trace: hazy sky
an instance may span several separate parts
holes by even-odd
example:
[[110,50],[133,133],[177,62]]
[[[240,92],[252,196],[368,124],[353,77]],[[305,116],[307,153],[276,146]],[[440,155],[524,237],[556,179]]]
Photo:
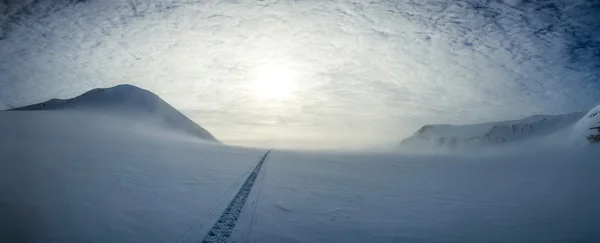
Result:
[[262,146],[293,147],[351,147],[376,144],[392,144],[411,134],[422,125],[433,123],[468,123],[518,118],[535,114],[586,110],[600,103],[600,22],[594,1],[547,1],[542,5],[518,1],[401,1],[213,1],[157,0],[90,0],[77,4],[55,3],[60,1],[43,0],[28,9],[27,15],[13,15],[17,8],[0,4],[0,12],[12,16],[0,32],[0,106],[22,106],[56,97],[63,98],[72,97],[93,88],[130,83],[154,92],[226,143]]

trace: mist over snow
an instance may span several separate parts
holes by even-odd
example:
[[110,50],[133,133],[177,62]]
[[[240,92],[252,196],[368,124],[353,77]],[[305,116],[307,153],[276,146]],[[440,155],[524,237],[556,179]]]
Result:
[[132,85],[118,85],[118,86],[107,88],[99,88],[91,90],[74,98],[68,99],[54,99],[44,102],[27,106],[11,109],[11,111],[65,111],[68,113],[98,114],[128,121],[137,124],[145,124],[158,129],[164,129],[176,133],[183,134],[204,140],[214,142],[219,142],[213,135],[165,102],[159,97],[148,91]]
[[0,108],[17,107],[56,98],[71,98],[91,89],[129,83],[148,89],[204,127],[225,143],[265,146],[312,147],[352,146],[398,142],[426,124],[461,124],[522,118],[536,114],[555,114],[589,110],[600,102],[600,36],[599,5],[597,1],[326,1],[256,1],[112,0],[62,1],[41,0],[37,1],[3,1],[0,8]]
[[[250,149],[205,142],[189,135],[161,129],[144,117],[129,120],[115,114],[63,110],[0,111],[0,242],[252,242],[256,243],[309,242],[600,242],[600,195],[598,175],[600,151],[597,145],[558,149],[505,151],[499,153],[427,154],[352,152],[320,152]],[[598,123],[600,109],[595,109],[581,119],[582,132],[589,132],[587,125]]]
[[0,110],[0,143],[0,242],[362,242],[600,242],[600,148],[600,2],[596,0],[496,0],[278,1],[208,0],[0,0]]

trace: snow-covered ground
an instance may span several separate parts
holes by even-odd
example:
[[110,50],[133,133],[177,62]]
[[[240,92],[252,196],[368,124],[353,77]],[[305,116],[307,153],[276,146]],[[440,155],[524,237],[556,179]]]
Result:
[[[600,194],[598,177],[600,152],[596,145],[508,152],[499,149],[492,153],[472,153],[439,155],[360,152],[319,152],[274,150],[266,157],[266,150],[232,147],[204,140],[193,134],[179,131],[147,119],[138,112],[114,113],[111,109],[76,105],[70,109],[15,111],[0,111],[0,242],[199,242],[205,239],[212,243],[211,227],[232,236],[227,239],[216,233],[219,239],[234,242],[600,242]],[[577,123],[591,123],[598,110],[593,110]],[[120,105],[134,109],[139,103],[126,103]],[[146,91],[136,90],[133,96]]]
[[251,242],[598,242],[600,238],[600,193],[597,174],[600,152],[597,148],[562,151],[548,151],[533,153],[457,156],[437,156],[357,153],[353,154],[317,154],[273,152],[263,167],[263,172],[244,211],[232,240],[239,242],[247,239]]
[[213,217],[218,217],[264,152],[259,150],[235,149],[203,141],[191,135],[184,135],[168,129],[161,129],[142,120],[135,121],[99,114],[55,110],[51,111],[26,111],[0,112],[0,225],[0,242],[176,242],[187,233],[210,228],[213,222],[205,222]]

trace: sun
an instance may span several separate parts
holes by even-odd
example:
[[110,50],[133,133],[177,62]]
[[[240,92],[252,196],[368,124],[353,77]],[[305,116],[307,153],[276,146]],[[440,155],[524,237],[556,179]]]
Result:
[[294,76],[290,69],[284,65],[274,64],[269,64],[258,67],[255,74],[253,85],[254,90],[257,95],[262,98],[273,99],[282,99],[289,98],[293,94],[295,87]]

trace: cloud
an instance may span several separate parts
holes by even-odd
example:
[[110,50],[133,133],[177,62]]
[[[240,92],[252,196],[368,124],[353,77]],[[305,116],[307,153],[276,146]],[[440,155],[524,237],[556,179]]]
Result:
[[[597,8],[584,1],[566,3],[558,2],[543,5],[520,1],[477,3],[462,1],[370,1],[250,1],[188,4],[183,1],[138,1],[134,11],[129,3],[114,1],[90,1],[67,6],[47,15],[31,15],[10,25],[10,31],[0,43],[0,97],[10,104],[23,105],[55,97],[73,96],[92,88],[110,86],[120,83],[132,83],[153,91],[216,134],[238,141],[263,134],[265,141],[299,140],[303,131],[312,134],[310,140],[339,142],[340,138],[369,141],[401,139],[426,123],[465,123],[516,118],[539,113],[557,113],[588,109],[600,101],[599,68],[600,46],[593,30],[598,28]],[[252,72],[270,63],[278,63],[295,73],[293,95],[284,99],[264,99],[252,93]]]

